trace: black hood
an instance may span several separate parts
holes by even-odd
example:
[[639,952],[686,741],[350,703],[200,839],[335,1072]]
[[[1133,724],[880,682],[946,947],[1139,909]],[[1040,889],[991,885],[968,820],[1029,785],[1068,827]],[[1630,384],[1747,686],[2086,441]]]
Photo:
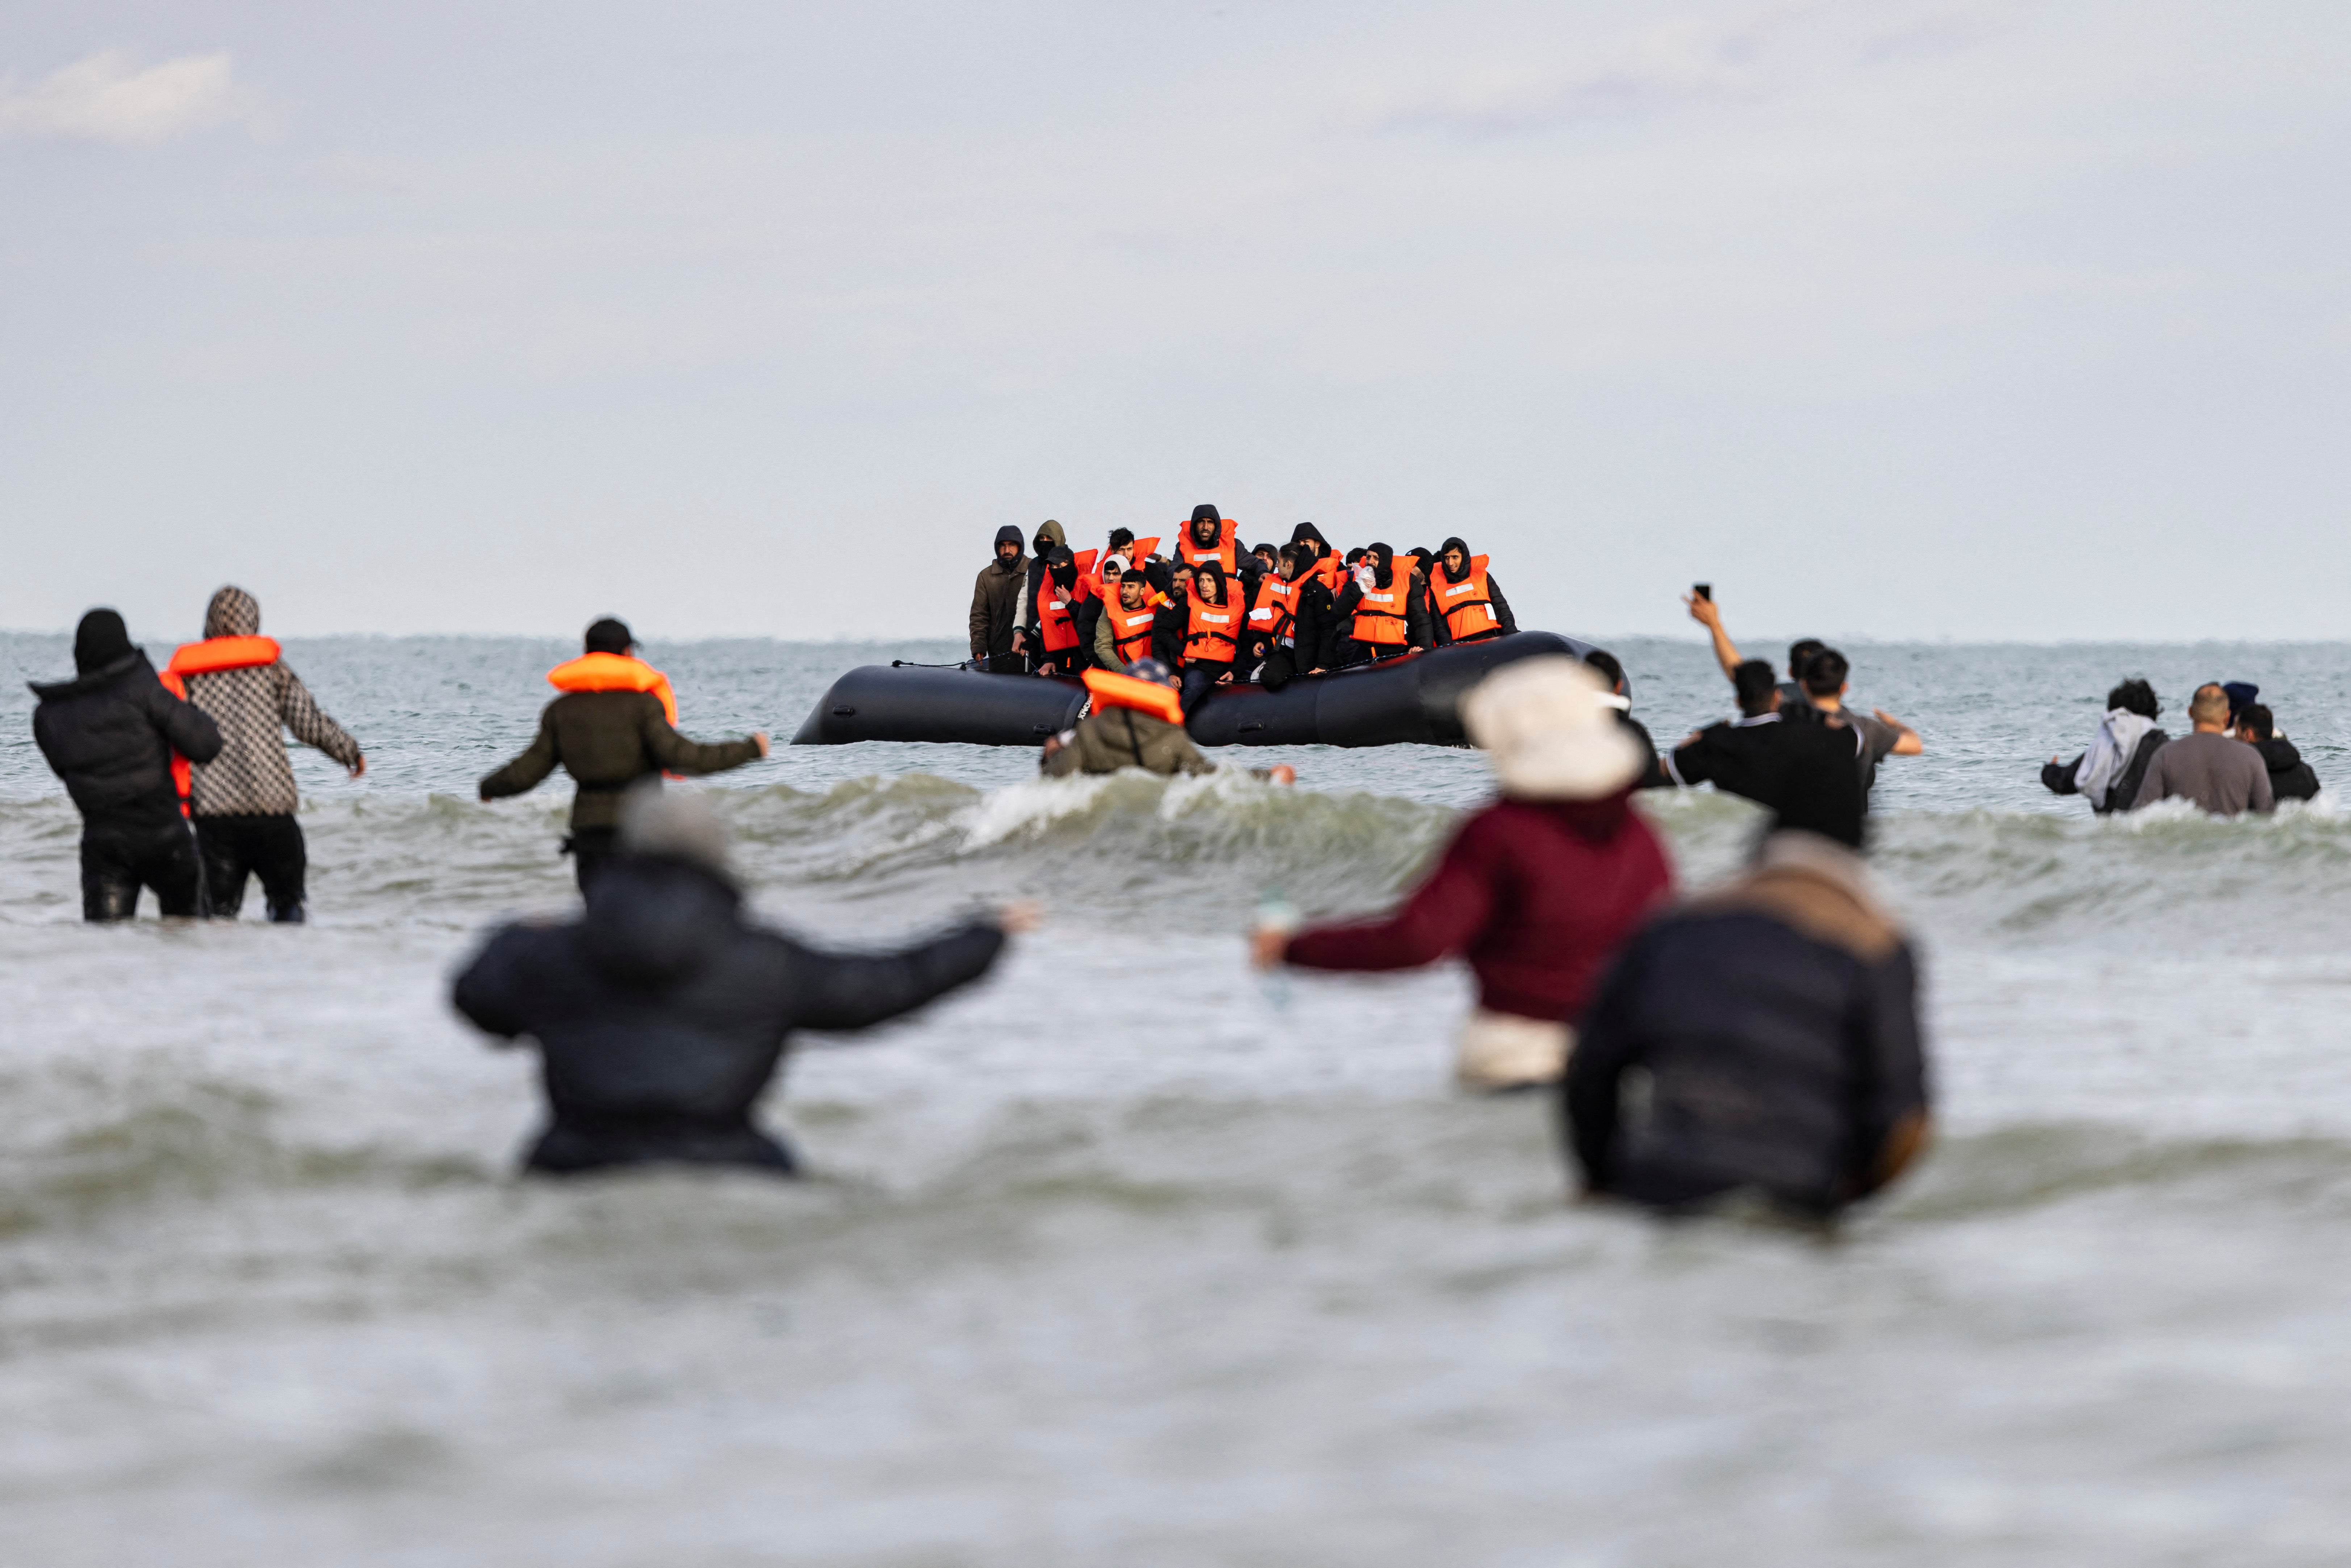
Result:
[[1208,548],[1220,542],[1223,531],[1222,520],[1215,506],[1204,504],[1195,507],[1187,529],[1190,541],[1195,548]]
[[1368,555],[1374,566],[1374,580],[1376,587],[1388,588],[1394,585],[1394,552],[1389,545],[1375,542],[1368,548]]
[[1294,528],[1290,541],[1294,544],[1310,542],[1317,546],[1325,554],[1332,548],[1313,522],[1302,522]]
[[28,683],[29,689],[41,701],[61,700],[110,685],[133,674],[149,682],[158,679],[152,664],[143,651],[131,649],[105,665],[82,672],[69,681],[52,683]]
[[1008,542],[1026,554],[1028,542],[1026,537],[1017,526],[1006,525],[997,530],[993,545],[998,549]]
[[645,990],[665,989],[688,978],[721,952],[739,928],[739,892],[717,873],[693,862],[664,857],[623,855],[608,863],[590,892],[581,929],[584,946],[593,965],[618,984]]
[[[1473,553],[1459,536],[1451,536],[1442,541],[1436,553],[1436,563],[1448,580],[1459,581],[1468,576],[1469,559]],[[1457,576],[1443,558],[1458,549],[1464,557],[1461,573]]]
[[75,663],[78,674],[88,674],[117,663],[134,649],[120,612],[104,607],[88,612],[78,623],[74,647]]
[[[1230,591],[1218,562],[1212,559],[1199,563],[1194,570],[1196,582],[1213,581],[1217,589],[1214,601],[1220,606],[1228,601]],[[1207,594],[1201,594],[1204,600],[1207,599]]]
[[2288,740],[2281,737],[2252,743],[2263,760],[2267,770],[2273,774],[2290,772],[2301,765],[2302,760],[2297,747]]

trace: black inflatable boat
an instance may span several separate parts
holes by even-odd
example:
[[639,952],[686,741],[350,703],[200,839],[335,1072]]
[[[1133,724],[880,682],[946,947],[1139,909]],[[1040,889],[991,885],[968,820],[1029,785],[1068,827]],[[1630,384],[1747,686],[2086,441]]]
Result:
[[[1364,747],[1405,743],[1458,745],[1466,741],[1458,709],[1462,696],[1492,669],[1539,653],[1583,656],[1594,645],[1553,632],[1523,632],[1489,641],[1451,646],[1320,676],[1301,676],[1275,693],[1251,684],[1221,688],[1193,711],[1186,728],[1199,745],[1319,745]],[[841,675],[803,724],[793,745],[832,745],[875,741],[1036,746],[1081,718],[1088,698],[1076,680],[1003,676],[965,668],[894,664],[862,666]]]

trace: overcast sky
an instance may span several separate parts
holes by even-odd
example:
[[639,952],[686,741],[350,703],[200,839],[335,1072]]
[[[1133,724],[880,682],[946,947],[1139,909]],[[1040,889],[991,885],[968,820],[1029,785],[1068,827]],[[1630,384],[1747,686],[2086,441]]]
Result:
[[1119,524],[1155,532],[1212,500],[1254,541],[1311,517],[1340,542],[1472,540],[1528,624],[1596,634],[1685,629],[1677,591],[1710,579],[1736,629],[1889,638],[2337,638],[2351,549],[2351,5],[2015,3],[937,5],[140,5],[27,0],[0,30],[0,626],[63,629],[92,602],[118,603],[144,639],[193,636],[210,590],[231,580],[260,594],[271,631],[569,632],[609,610],[649,636],[956,635],[994,528],[1058,517],[1083,546]]

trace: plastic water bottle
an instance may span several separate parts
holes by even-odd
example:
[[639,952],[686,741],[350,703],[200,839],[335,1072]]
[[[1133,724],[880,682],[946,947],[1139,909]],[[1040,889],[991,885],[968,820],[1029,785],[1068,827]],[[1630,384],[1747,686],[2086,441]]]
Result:
[[[1296,932],[1301,925],[1301,914],[1279,888],[1268,889],[1261,896],[1257,910],[1256,929],[1259,932],[1273,931],[1287,936]],[[1290,984],[1286,969],[1278,967],[1264,973],[1262,982],[1268,1001],[1278,1011],[1286,1010],[1290,999]]]

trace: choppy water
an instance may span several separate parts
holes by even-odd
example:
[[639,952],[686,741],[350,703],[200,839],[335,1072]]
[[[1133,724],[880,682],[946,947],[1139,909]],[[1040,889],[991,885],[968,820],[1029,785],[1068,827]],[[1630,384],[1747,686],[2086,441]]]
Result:
[[[2351,648],[1857,648],[1860,694],[1920,726],[1931,755],[1886,768],[1879,865],[1926,944],[1945,1139],[1919,1176],[1829,1245],[1732,1222],[1673,1228],[1568,1204],[1543,1105],[1454,1098],[1443,1043],[1467,993],[1458,976],[1293,983],[1285,1006],[1243,969],[1237,932],[1266,884],[1319,911],[1375,906],[1405,883],[1484,779],[1471,753],[1299,751],[1295,793],[1238,779],[1039,786],[1029,755],[954,748],[785,749],[723,792],[762,910],[823,940],[888,939],[1013,893],[1046,898],[1052,924],[986,987],[852,1048],[810,1050],[772,1110],[820,1175],[801,1186],[669,1176],[547,1187],[505,1174],[535,1114],[527,1058],[487,1051],[444,1009],[444,976],[486,922],[568,902],[568,865],[553,856],[566,790],[483,808],[470,782],[528,739],[553,643],[347,640],[291,644],[287,656],[371,752],[364,784],[303,753],[316,925],[89,930],[76,923],[75,819],[29,746],[20,685],[0,709],[0,1534],[9,1563],[2339,1563],[2351,1518],[2340,1463],[2351,1448],[2351,1074],[2339,1009],[2351,995],[2351,826],[2327,808],[2225,825],[2171,814],[2104,825],[2038,789],[2039,760],[2079,748],[2114,678],[2146,672],[2176,713],[2199,678],[2254,678],[2330,784],[2351,781]],[[742,643],[658,649],[696,733],[793,728],[832,673],[863,658],[952,653]],[[1699,648],[1622,646],[1660,737],[1719,715],[1723,694]],[[1702,794],[1656,802],[1687,878],[1719,875],[1752,831],[1746,807]],[[0,637],[0,673],[61,673],[63,638]]]

